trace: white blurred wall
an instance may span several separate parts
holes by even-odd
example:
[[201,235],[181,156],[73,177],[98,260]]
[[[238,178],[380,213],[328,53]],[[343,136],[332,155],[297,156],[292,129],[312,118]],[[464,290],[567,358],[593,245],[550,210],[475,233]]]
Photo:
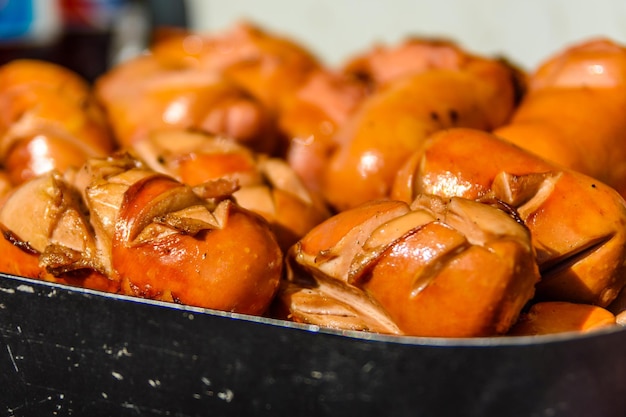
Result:
[[568,44],[593,36],[607,36],[626,43],[626,0],[620,0],[420,0],[387,0],[383,1],[361,0],[190,0],[191,24],[195,30],[206,31],[225,29],[240,19],[247,19],[275,32],[291,36],[305,45],[331,65],[338,64],[352,54],[363,51],[376,42],[392,43],[412,34],[434,36],[443,36],[457,40],[467,49],[480,53],[503,54],[513,61],[527,68],[532,68],[549,55]]

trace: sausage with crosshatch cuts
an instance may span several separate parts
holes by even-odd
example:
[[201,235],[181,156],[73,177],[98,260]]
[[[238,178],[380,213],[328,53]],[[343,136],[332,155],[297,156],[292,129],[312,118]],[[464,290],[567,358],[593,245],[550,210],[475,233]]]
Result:
[[250,314],[263,314],[274,296],[282,270],[282,253],[266,221],[259,216],[237,205],[231,198],[235,184],[209,183],[191,187],[150,169],[125,153],[102,159],[91,159],[79,170],[62,176],[53,172],[25,183],[8,198],[0,211],[0,223],[5,237],[10,237],[14,246],[32,250],[41,268],[60,280],[79,273],[103,275],[115,290],[124,294],[189,305]]
[[430,193],[447,198],[455,196],[477,200],[497,198],[516,210],[531,232],[542,277],[537,286],[537,299],[545,301],[565,301],[598,305],[604,307],[611,303],[626,283],[626,203],[616,190],[593,178],[556,165],[489,133],[473,129],[458,128],[439,132],[431,136],[422,152],[414,153],[397,175],[392,197],[404,201],[410,201],[419,194]]
[[237,182],[238,188],[232,194],[233,199],[240,205],[264,217],[269,223],[282,249],[286,250],[313,227],[328,217],[330,213],[324,202],[304,184],[297,174],[285,160],[259,153],[225,138],[195,132],[179,131],[165,131],[154,133],[134,143],[134,149],[137,155],[153,169],[171,176],[188,185],[195,186],[211,181],[225,180]]
[[287,277],[283,281],[274,306],[274,314],[296,321],[334,328],[419,336],[452,337],[494,336],[506,333],[516,320],[524,305],[532,298],[539,274],[528,230],[507,212],[496,207],[461,198],[445,199],[430,195],[420,195],[410,204],[387,200],[372,201],[337,214],[315,228],[290,249],[287,260]]

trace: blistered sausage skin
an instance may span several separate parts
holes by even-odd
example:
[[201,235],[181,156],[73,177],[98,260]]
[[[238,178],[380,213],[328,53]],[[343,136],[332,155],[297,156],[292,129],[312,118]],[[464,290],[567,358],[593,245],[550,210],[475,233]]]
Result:
[[119,282],[110,279],[98,263],[90,259],[95,256],[97,249],[81,204],[78,203],[77,196],[56,171],[51,171],[12,188],[2,199],[0,206],[0,254],[0,272],[47,281],[114,293],[118,292],[120,287]]

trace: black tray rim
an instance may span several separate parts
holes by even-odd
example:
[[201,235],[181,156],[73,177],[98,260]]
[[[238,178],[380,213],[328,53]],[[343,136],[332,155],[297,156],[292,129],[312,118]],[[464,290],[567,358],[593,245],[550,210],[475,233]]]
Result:
[[[90,297],[99,297],[126,303],[132,303],[173,310],[191,314],[214,316],[237,321],[243,321],[264,326],[270,326],[312,333],[319,333],[374,343],[383,343],[429,347],[455,348],[518,347],[525,347],[537,345],[547,345],[557,343],[574,343],[587,339],[610,337],[616,334],[626,334],[626,326],[616,325],[594,330],[587,332],[567,332],[555,334],[531,336],[510,336],[488,337],[455,338],[409,336],[399,336],[360,331],[334,329],[316,325],[299,323],[273,318],[218,310],[107,292],[19,276],[0,272],[0,292],[12,293],[16,291],[35,292],[33,286],[52,293],[56,291],[69,292],[80,294]],[[11,283],[9,289],[3,286],[4,281]]]

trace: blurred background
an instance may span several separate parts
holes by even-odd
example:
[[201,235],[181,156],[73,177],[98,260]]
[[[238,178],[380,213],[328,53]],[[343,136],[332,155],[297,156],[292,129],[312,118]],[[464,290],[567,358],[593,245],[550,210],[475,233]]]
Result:
[[293,36],[307,44],[320,56],[333,64],[341,61],[349,54],[366,49],[374,42],[393,42],[412,34],[453,38],[469,49],[477,52],[505,54],[524,66],[534,66],[548,54],[569,43],[591,36],[604,35],[626,42],[626,1],[618,0],[403,0],[378,1],[374,0],[301,0],[294,2],[275,0],[252,1],[240,0],[194,0],[189,3],[194,12],[191,16],[191,25],[201,30],[211,30],[226,27],[238,18],[247,17],[266,26]]
[[281,0],[0,0],[0,59],[4,61],[22,56],[35,56],[63,63],[91,79],[109,66],[140,52],[146,45],[154,28],[161,26],[176,26],[204,32],[223,30],[243,19],[250,20],[269,30],[289,36],[302,43],[330,65],[338,64],[354,53],[363,51],[375,43],[392,43],[411,35],[441,36],[454,39],[468,49],[480,53],[504,55],[523,67],[532,68],[553,52],[569,44],[593,36],[607,36],[626,43],[626,2],[622,0],[442,0],[432,1],[388,0],[384,2],[372,0],[300,0],[296,2]]

